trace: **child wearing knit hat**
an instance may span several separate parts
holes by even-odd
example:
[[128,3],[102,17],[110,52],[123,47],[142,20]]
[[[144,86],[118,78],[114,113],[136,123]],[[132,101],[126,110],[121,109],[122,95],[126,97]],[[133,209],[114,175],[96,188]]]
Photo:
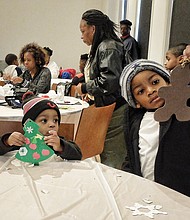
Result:
[[120,79],[120,84],[122,88],[122,94],[128,104],[126,112],[126,129],[125,134],[126,140],[127,156],[122,168],[124,170],[157,182],[182,193],[190,197],[190,135],[190,121],[178,121],[174,114],[168,121],[162,122],[154,121],[154,111],[163,106],[165,102],[164,99],[159,97],[158,93],[159,87],[168,86],[170,82],[170,74],[163,66],[155,62],[143,59],[141,59],[133,62],[123,69]]
[[[39,132],[45,136],[44,140],[47,145],[51,146],[56,154],[64,159],[73,160],[81,160],[82,156],[80,149],[75,143],[71,141],[67,141],[62,137],[58,137],[58,131],[60,123],[60,118],[61,118],[59,109],[57,105],[53,102],[45,98],[36,97],[32,97],[28,98],[31,94],[27,94],[24,98],[23,105],[23,111],[24,115],[22,121],[23,126],[27,119],[33,120],[38,124],[39,128]],[[5,154],[6,152],[19,149],[25,142],[25,136],[19,132],[14,132],[11,134],[6,134],[1,138],[0,145],[0,155]]]

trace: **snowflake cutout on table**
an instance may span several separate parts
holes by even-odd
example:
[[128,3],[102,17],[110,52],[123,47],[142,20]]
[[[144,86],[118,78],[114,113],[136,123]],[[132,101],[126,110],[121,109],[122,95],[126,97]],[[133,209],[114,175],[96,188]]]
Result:
[[20,148],[15,157],[20,160],[24,162],[27,162],[32,163],[38,165],[39,163],[40,162],[47,159],[53,155],[55,153],[54,152],[49,146],[45,144],[44,137],[39,131],[39,126],[33,121],[29,119],[26,122],[23,129],[25,132],[24,137],[25,135],[25,144],[22,146]]
[[[167,215],[167,212],[160,211],[160,209],[163,207],[160,205],[143,205],[139,203],[135,203],[134,206],[125,206],[126,208],[131,210],[132,211],[132,215],[135,216],[139,216],[143,215],[148,217],[152,219],[154,219],[154,215],[160,214]],[[148,211],[141,211],[142,208],[142,210],[146,209]]]

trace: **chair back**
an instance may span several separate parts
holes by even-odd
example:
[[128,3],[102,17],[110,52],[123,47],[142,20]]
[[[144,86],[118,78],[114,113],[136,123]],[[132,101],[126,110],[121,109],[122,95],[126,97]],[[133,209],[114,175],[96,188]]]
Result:
[[61,123],[59,127],[58,135],[63,137],[68,141],[73,141],[74,137],[74,124],[65,123]]
[[70,92],[70,96],[75,97],[76,97],[76,85],[72,85],[71,88]]
[[2,136],[7,133],[11,133],[15,131],[18,132],[20,132],[24,134],[22,123],[17,121],[0,121],[0,136]]
[[82,110],[82,112],[78,127],[75,138],[75,143],[80,147],[82,154],[82,159],[84,159],[95,156],[102,153],[107,132],[108,127],[112,117],[113,112],[115,107],[115,103],[111,104],[112,105],[101,107],[96,107],[93,105],[89,107]]

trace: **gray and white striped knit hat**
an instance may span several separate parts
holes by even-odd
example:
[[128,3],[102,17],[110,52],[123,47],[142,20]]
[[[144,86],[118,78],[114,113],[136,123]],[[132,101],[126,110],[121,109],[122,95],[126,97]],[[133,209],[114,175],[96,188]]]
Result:
[[140,72],[146,70],[154,71],[164,78],[167,82],[170,82],[170,74],[163,66],[156,62],[144,59],[138,59],[140,60],[136,60],[129,64],[124,68],[120,77],[121,92],[123,96],[131,107],[136,108],[135,100],[134,99],[131,89],[131,82],[134,77]]

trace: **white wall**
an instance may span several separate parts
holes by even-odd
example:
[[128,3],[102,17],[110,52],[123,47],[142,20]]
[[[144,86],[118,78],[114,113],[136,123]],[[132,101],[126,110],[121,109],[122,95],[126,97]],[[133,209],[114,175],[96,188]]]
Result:
[[153,0],[152,3],[152,12],[150,29],[149,46],[148,59],[154,60],[164,65],[166,52],[168,50],[169,44],[169,40],[171,24],[172,12],[173,4],[173,0]]
[[26,44],[34,41],[42,46],[49,46],[54,52],[52,59],[56,61],[58,65],[64,68],[74,68],[78,70],[79,57],[83,53],[87,53],[90,49],[82,42],[79,27],[79,25],[82,13],[87,10],[93,8],[101,10],[117,23],[120,19],[119,15],[120,11],[121,0],[0,0],[0,28],[1,32],[0,41],[0,60],[5,58],[6,54],[11,53],[19,54],[21,48]]
[[[165,58],[165,54],[168,49],[169,43],[170,32],[171,22],[173,3],[174,0],[152,0],[151,22],[150,27],[149,43],[148,54],[148,59],[156,61],[160,63],[160,64],[164,64]],[[138,26],[138,7],[143,0],[128,0],[127,3],[127,19],[131,20],[133,23],[131,34],[135,37],[136,26]]]

